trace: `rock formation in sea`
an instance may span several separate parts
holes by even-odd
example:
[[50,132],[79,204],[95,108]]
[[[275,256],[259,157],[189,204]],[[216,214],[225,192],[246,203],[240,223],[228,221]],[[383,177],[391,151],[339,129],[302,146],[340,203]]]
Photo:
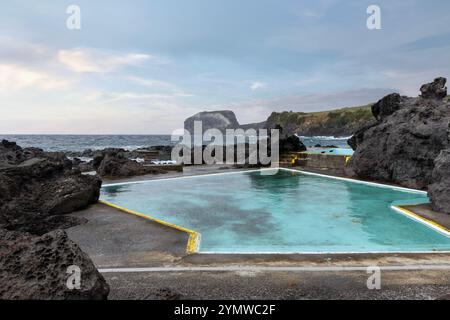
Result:
[[443,100],[447,93],[446,78],[437,78],[431,83],[426,84],[421,87],[421,96],[413,98],[404,96],[394,93],[383,98],[372,107],[372,112],[375,119],[357,131],[348,143],[356,151],[350,161],[347,173],[362,178],[392,182],[407,187],[426,190],[430,187],[430,194],[433,207],[438,210],[450,212],[450,198],[445,193],[449,190],[448,167],[448,148],[450,148],[450,103]]
[[224,133],[225,133],[226,129],[256,129],[254,130],[265,128],[265,122],[250,124],[239,124],[239,123],[233,111],[227,110],[220,111],[201,112],[194,115],[186,119],[184,123],[184,129],[192,135],[194,134],[194,121],[201,121],[202,125],[202,133],[210,129],[217,129]]
[[[280,134],[279,147],[280,153],[306,151],[306,147],[301,141],[299,137],[293,134],[288,134],[278,123],[273,123],[273,127],[267,128],[267,122],[265,122],[241,125],[237,120],[235,114],[231,111],[224,111],[202,112],[189,118],[184,122],[185,130],[192,134],[194,131],[194,121],[202,121],[202,133],[210,129],[217,129],[223,133],[228,129],[241,129],[245,130],[252,129],[256,130],[263,129],[267,129],[270,136],[270,129],[278,129]],[[227,146],[223,146],[223,160],[220,162],[234,162],[239,167],[257,167],[263,165],[260,160],[258,153],[259,146],[259,142],[252,145],[247,142],[241,144],[240,149],[235,142],[233,159],[227,159]],[[191,150],[190,164],[195,163],[195,158],[200,159],[207,145],[203,145],[201,150],[199,147],[192,147]],[[241,156],[243,161],[239,161],[238,152],[241,149],[245,149],[245,155]],[[256,163],[250,164],[250,159],[257,159]],[[270,141],[267,147],[270,156]]]
[[[9,289],[0,290],[0,299],[5,298],[27,299],[32,298],[42,299],[77,298],[106,298],[109,288],[102,276],[97,272],[91,260],[60,230],[86,221],[65,214],[85,208],[89,205],[97,202],[102,181],[96,176],[82,175],[80,171],[72,169],[72,162],[61,153],[48,153],[36,148],[23,149],[15,144],[4,140],[0,144],[0,282]],[[63,278],[67,279],[67,273],[61,268],[76,264],[86,269],[84,284],[81,291],[69,293],[61,291],[65,282],[61,283]],[[33,281],[40,281],[39,285],[32,286]]]

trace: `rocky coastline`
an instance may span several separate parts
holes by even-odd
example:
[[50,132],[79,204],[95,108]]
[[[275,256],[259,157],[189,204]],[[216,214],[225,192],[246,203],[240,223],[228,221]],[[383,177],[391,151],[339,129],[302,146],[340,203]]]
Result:
[[[0,290],[0,299],[107,299],[109,292],[109,286],[86,253],[68,237],[64,229],[83,224],[86,220],[69,215],[73,212],[84,209],[98,201],[103,178],[116,178],[165,173],[164,169],[144,164],[148,157],[171,160],[172,146],[161,146],[145,148],[130,151],[117,148],[64,153],[46,152],[38,148],[22,148],[13,142],[2,140],[0,146],[0,279],[4,285]],[[391,183],[406,187],[428,191],[433,211],[450,214],[450,103],[447,99],[446,78],[439,78],[421,87],[421,96],[412,98],[392,93],[371,106],[372,119],[364,123],[354,134],[348,143],[355,151],[345,171],[348,176]],[[306,147],[297,135],[292,134],[292,128],[282,128],[279,123],[273,123],[269,126],[280,130],[280,154],[285,153],[306,151]],[[81,289],[73,290],[67,286],[67,269],[74,266],[81,269]],[[223,129],[243,126],[236,121],[229,121],[216,114],[207,113],[208,118],[215,120],[205,126],[215,125]],[[246,156],[245,164],[235,167],[249,167],[250,147],[245,144]],[[268,126],[270,121],[255,126]],[[227,113],[227,118],[235,116]]]
[[150,174],[162,174],[168,171],[150,166],[152,162],[145,159],[149,153],[160,161],[171,161],[172,146],[154,146],[146,148],[141,148],[133,150],[128,150],[121,148],[109,148],[98,150],[87,149],[81,152],[66,152],[65,154],[81,172],[94,172],[104,178],[122,178]]

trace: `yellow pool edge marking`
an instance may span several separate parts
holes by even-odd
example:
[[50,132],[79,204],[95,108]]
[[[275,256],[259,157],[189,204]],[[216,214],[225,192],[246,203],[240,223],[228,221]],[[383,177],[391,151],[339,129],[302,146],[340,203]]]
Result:
[[400,206],[391,206],[391,208],[400,213],[412,219],[422,223],[440,233],[448,237],[450,237],[450,230],[434,221],[423,217],[411,211]]
[[116,209],[120,211],[146,219],[157,223],[189,234],[188,242],[186,249],[186,253],[189,254],[197,253],[199,251],[201,238],[201,234],[193,230],[188,229],[168,222],[158,219],[142,213],[131,210],[103,200],[99,200],[98,202],[105,205]]

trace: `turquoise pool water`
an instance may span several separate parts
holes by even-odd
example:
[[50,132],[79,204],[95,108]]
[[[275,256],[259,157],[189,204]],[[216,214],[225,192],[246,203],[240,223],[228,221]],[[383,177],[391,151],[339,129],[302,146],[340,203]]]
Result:
[[150,181],[141,183],[107,186],[103,188],[101,198],[106,201],[200,232],[202,237],[200,252],[232,252],[236,253],[255,252],[401,252],[443,250],[450,250],[450,239],[427,227],[392,210],[390,205],[421,203],[429,201],[423,193],[403,191],[283,170],[274,175],[262,174],[258,172],[237,173]]
[[317,154],[327,154],[344,155],[348,155],[350,156],[354,154],[354,152],[352,149],[344,148],[315,148],[308,150],[308,153]]

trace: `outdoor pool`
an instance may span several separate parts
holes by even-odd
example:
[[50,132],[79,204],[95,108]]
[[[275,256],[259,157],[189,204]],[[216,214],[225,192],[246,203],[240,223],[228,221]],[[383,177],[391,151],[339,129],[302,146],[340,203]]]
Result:
[[200,252],[235,253],[325,253],[350,252],[399,252],[450,251],[450,238],[391,209],[391,205],[424,203],[429,201],[424,192],[348,181],[284,169],[207,175],[108,185],[102,188],[101,200],[163,220],[201,233]]

